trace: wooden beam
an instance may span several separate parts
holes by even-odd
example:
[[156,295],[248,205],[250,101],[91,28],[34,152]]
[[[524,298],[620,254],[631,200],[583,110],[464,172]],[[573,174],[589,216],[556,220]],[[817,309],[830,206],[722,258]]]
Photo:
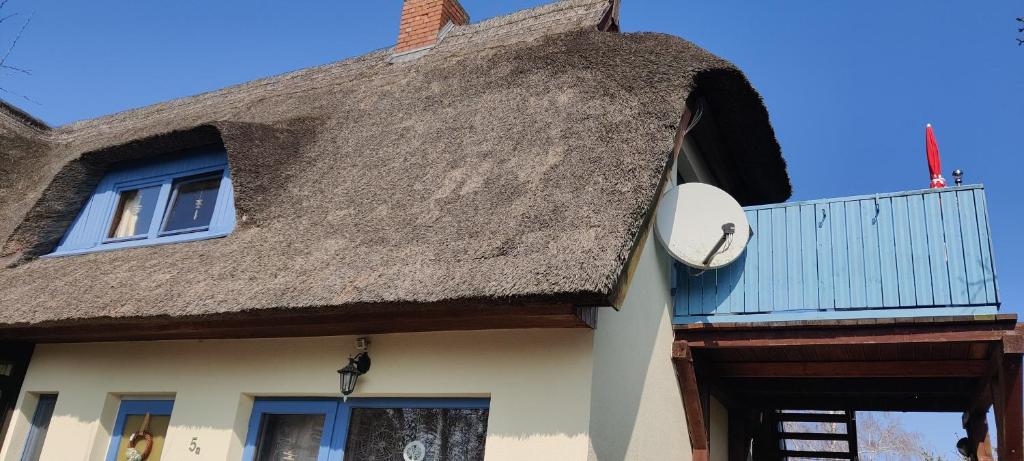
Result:
[[[687,427],[692,451],[692,457],[694,461],[708,461],[710,444],[709,435],[705,419],[700,389],[698,386],[692,351],[684,345],[675,344],[673,352],[675,367],[683,401]],[[679,347],[683,349],[674,349]]]
[[961,412],[968,408],[981,378],[736,378],[721,380],[720,386],[727,387],[750,408],[759,409],[822,410],[843,410],[854,408],[863,411]]
[[904,377],[917,378],[940,377],[977,377],[987,375],[989,368],[989,360],[951,360],[947,361],[879,361],[875,362],[861,361],[839,362],[742,362],[718,363],[714,365],[717,375],[726,378],[859,378]]
[[67,323],[45,324],[27,327],[0,328],[0,340],[40,343],[55,343],[192,339],[221,339],[329,336],[413,332],[532,328],[591,328],[587,320],[581,317],[581,307],[569,304],[545,303],[510,304],[496,307],[462,302],[452,303],[364,306],[330,309],[287,309],[207,316],[104,319],[89,320]]
[[580,322],[592,329],[596,329],[599,310],[599,307],[595,306],[579,306],[574,309],[574,314]]
[[785,378],[747,378],[724,380],[737,392],[741,391],[755,398],[762,398],[762,394],[793,395],[823,394],[834,395],[872,394],[883,395],[904,395],[910,393],[921,393],[947,395],[970,395],[977,387],[978,379],[961,377],[944,379],[924,378],[889,378],[867,379],[827,378],[810,380]]
[[[1001,313],[993,315],[975,316],[954,315],[919,317],[881,317],[850,319],[785,320],[781,321],[737,322],[691,323],[673,325],[673,330],[713,330],[717,331],[734,330],[749,330],[756,329],[760,330],[801,329],[854,327],[908,325],[920,326],[944,324],[1001,324],[1008,330],[1014,329],[1018,318],[1016,314]],[[1024,333],[1024,327],[1018,325],[1018,331]]]
[[1003,337],[1002,348],[1004,353],[1009,354],[1024,354],[1024,324],[1020,324],[1012,333],[1007,334]]
[[1001,358],[1001,364],[996,395],[996,416],[998,439],[997,443],[1000,461],[1024,461],[1024,377],[1022,377],[1022,355],[1002,353]]
[[794,410],[824,410],[839,411],[851,407],[856,407],[860,411],[911,412],[962,412],[966,406],[967,396],[957,397],[916,395],[908,394],[903,396],[893,396],[859,395],[854,397],[810,395],[801,397],[793,395],[779,397],[767,396],[761,399],[751,398],[752,408],[768,409],[775,408],[784,408]]
[[676,339],[694,348],[754,348],[796,346],[837,346],[874,344],[947,343],[1001,342],[1008,332],[1013,332],[1014,328],[1003,323],[979,323],[973,324],[931,324],[911,325],[895,324],[891,326],[872,325],[865,327],[844,326],[835,328],[735,330],[696,329],[676,330]]
[[968,420],[974,415],[979,414],[984,415],[994,403],[992,389],[998,379],[999,359],[999,344],[992,344],[985,346],[989,349],[986,354],[991,365],[987,375],[981,378],[973,391],[969,407],[966,409],[962,418],[965,430],[967,427]]

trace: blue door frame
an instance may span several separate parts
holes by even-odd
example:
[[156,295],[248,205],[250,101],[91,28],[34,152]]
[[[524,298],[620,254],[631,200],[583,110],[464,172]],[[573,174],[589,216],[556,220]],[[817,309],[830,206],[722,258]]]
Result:
[[343,461],[352,410],[358,408],[397,408],[420,409],[489,409],[489,398],[368,398],[366,399],[350,399],[346,402],[339,399],[259,399],[255,401],[247,432],[242,461],[253,461],[263,414],[323,414],[325,418],[323,434],[317,461]]
[[111,440],[107,455],[105,461],[116,461],[119,454],[117,450],[121,442],[121,435],[124,431],[126,420],[129,415],[138,415],[148,413],[157,416],[171,416],[174,400],[124,400],[121,403],[115,423]]

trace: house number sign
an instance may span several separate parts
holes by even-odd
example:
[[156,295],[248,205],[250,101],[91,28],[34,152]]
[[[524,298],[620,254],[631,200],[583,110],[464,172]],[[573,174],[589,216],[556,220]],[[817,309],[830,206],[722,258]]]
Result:
[[198,444],[198,437],[193,437],[189,446],[189,451],[196,455],[200,455],[200,448]]
[[424,461],[426,457],[426,446],[420,441],[416,440],[411,442],[404,447],[403,454],[404,461]]

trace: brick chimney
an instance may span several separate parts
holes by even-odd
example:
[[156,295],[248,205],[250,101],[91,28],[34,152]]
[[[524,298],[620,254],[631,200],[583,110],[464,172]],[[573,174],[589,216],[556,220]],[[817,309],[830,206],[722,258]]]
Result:
[[431,46],[437,42],[439,35],[449,22],[459,26],[469,23],[469,16],[457,0],[404,0],[398,40],[395,50],[395,55]]

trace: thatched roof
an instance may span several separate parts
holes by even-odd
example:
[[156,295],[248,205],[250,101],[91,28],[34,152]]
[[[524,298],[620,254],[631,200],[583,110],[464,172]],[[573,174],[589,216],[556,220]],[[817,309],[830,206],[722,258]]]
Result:
[[[779,149],[760,98],[737,68],[686,41],[662,34],[622,34],[596,31],[611,5],[607,0],[569,0],[455,29],[428,54],[411,62],[392,62],[388,49],[340,62],[52,129],[8,116],[0,117],[0,255],[6,267],[0,270],[0,337],[20,329],[146,318],[208,320],[265,312],[308,310],[342,316],[395,304],[436,306],[456,301],[501,309],[519,302],[554,301],[583,305],[605,304],[612,294],[656,195],[688,95],[698,90],[713,107],[728,148],[728,162],[747,179],[740,194],[749,202],[784,200],[790,191]],[[227,238],[58,258],[37,258],[51,251],[109,164],[127,159],[166,155],[189,147],[218,142],[227,148],[235,189],[239,227]]]

